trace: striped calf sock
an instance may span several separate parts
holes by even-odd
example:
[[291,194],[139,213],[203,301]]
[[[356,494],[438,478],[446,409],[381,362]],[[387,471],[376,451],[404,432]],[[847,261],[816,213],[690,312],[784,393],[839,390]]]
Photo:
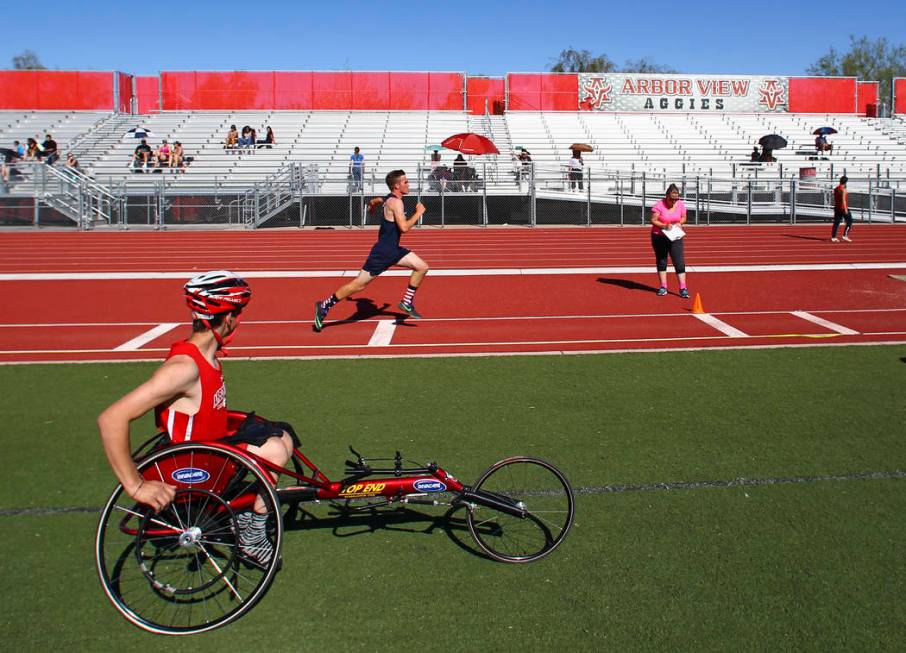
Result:
[[335,293],[330,296],[330,297],[323,301],[321,305],[324,310],[327,311],[329,310],[339,301]]
[[413,304],[414,296],[418,288],[408,285],[405,293],[403,297],[402,302],[411,306]]

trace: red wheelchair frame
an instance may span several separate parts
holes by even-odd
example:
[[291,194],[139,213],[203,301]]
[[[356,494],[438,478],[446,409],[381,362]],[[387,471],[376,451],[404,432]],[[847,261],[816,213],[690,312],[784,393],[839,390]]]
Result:
[[[346,461],[347,475],[341,481],[332,481],[296,447],[288,467],[281,467],[239,447],[215,441],[172,444],[160,433],[133,454],[142,477],[177,486],[175,500],[158,514],[130,499],[118,484],[102,512],[96,539],[96,564],[104,590],[115,607],[132,623],[151,632],[176,635],[203,632],[230,623],[249,611],[265,595],[282,563],[283,524],[279,505],[328,500],[346,514],[398,504],[445,505],[465,508],[469,531],[480,549],[493,560],[512,563],[532,562],[552,552],[568,534],[574,518],[574,499],[570,485],[560,470],[542,459],[523,456],[507,458],[489,467],[472,486],[466,485],[435,463],[420,465],[404,460],[400,453],[389,459],[366,459],[350,448],[356,459]],[[251,555],[240,534],[239,515],[252,509],[257,500],[264,504],[267,526],[264,536],[273,555],[262,563]],[[292,485],[274,485],[274,474]],[[383,467],[372,467],[371,462],[390,463]],[[453,495],[449,501],[438,500],[444,495]]]

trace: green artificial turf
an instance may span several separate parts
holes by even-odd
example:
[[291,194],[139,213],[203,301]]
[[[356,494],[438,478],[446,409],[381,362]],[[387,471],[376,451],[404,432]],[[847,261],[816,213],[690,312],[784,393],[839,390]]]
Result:
[[[467,483],[500,457],[521,453],[542,456],[558,465],[580,491],[574,529],[560,549],[538,563],[521,566],[496,564],[480,556],[456,513],[446,521],[443,509],[407,511],[382,519],[340,519],[324,504],[309,507],[301,523],[289,522],[284,549],[285,567],[261,604],[232,626],[191,638],[189,645],[206,651],[265,646],[274,650],[549,650],[557,646],[574,650],[897,650],[906,645],[905,480],[892,474],[906,469],[906,348],[883,346],[623,355],[226,363],[230,405],[294,423],[308,455],[331,477],[339,477],[349,443],[366,455],[392,455],[396,449],[421,462],[433,459]],[[102,408],[150,374],[151,364],[0,366],[0,406],[6,426],[0,469],[0,522],[6,550],[0,560],[0,582],[8,594],[0,625],[5,647],[105,650],[131,645],[174,651],[187,641],[149,635],[130,625],[107,603],[94,572],[93,543],[97,514],[62,510],[99,508],[113,485],[93,423]],[[878,479],[824,480],[755,486],[655,489],[660,484],[868,473],[886,473]],[[133,429],[143,436],[154,431],[146,418]],[[609,492],[604,487],[643,486],[641,491]]]

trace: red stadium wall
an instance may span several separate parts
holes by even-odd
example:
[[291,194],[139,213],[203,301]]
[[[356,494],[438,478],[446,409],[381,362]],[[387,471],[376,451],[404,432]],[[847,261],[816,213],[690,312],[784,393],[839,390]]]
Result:
[[808,77],[790,77],[789,82],[789,111],[804,113],[856,113],[857,83],[856,78]]
[[899,114],[906,114],[906,78],[897,78],[893,80],[893,112]]
[[160,113],[160,97],[159,93],[160,89],[159,85],[160,79],[156,77],[135,77],[136,87],[137,113],[143,114]]
[[124,113],[131,113],[132,109],[132,100],[133,96],[132,85],[132,76],[126,73],[120,72],[116,73],[118,80],[118,96],[117,111]]
[[578,75],[574,74],[542,73],[510,73],[507,77],[507,83],[509,95],[508,102],[508,110],[515,111],[523,110],[530,111],[578,111]]
[[857,113],[864,115],[877,115],[877,110],[879,91],[879,82],[865,82],[859,81],[857,87]]
[[501,78],[475,77],[468,77],[466,82],[467,90],[467,111],[472,114],[484,114],[486,109],[493,114],[503,113],[505,106],[505,80]]
[[162,110],[284,109],[319,110],[341,109],[381,110],[463,110],[463,77],[462,73],[408,72],[254,72],[235,71],[231,72],[161,72]]
[[38,71],[0,71],[0,109],[63,110],[114,110],[114,72]]

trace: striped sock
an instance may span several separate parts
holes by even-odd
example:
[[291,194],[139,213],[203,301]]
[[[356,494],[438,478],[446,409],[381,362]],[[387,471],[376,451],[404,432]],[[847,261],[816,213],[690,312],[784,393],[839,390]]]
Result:
[[411,306],[413,304],[414,296],[418,288],[408,285],[405,293],[403,297],[402,302]]
[[322,302],[321,306],[325,311],[329,310],[339,301],[335,293],[331,295],[331,296]]

